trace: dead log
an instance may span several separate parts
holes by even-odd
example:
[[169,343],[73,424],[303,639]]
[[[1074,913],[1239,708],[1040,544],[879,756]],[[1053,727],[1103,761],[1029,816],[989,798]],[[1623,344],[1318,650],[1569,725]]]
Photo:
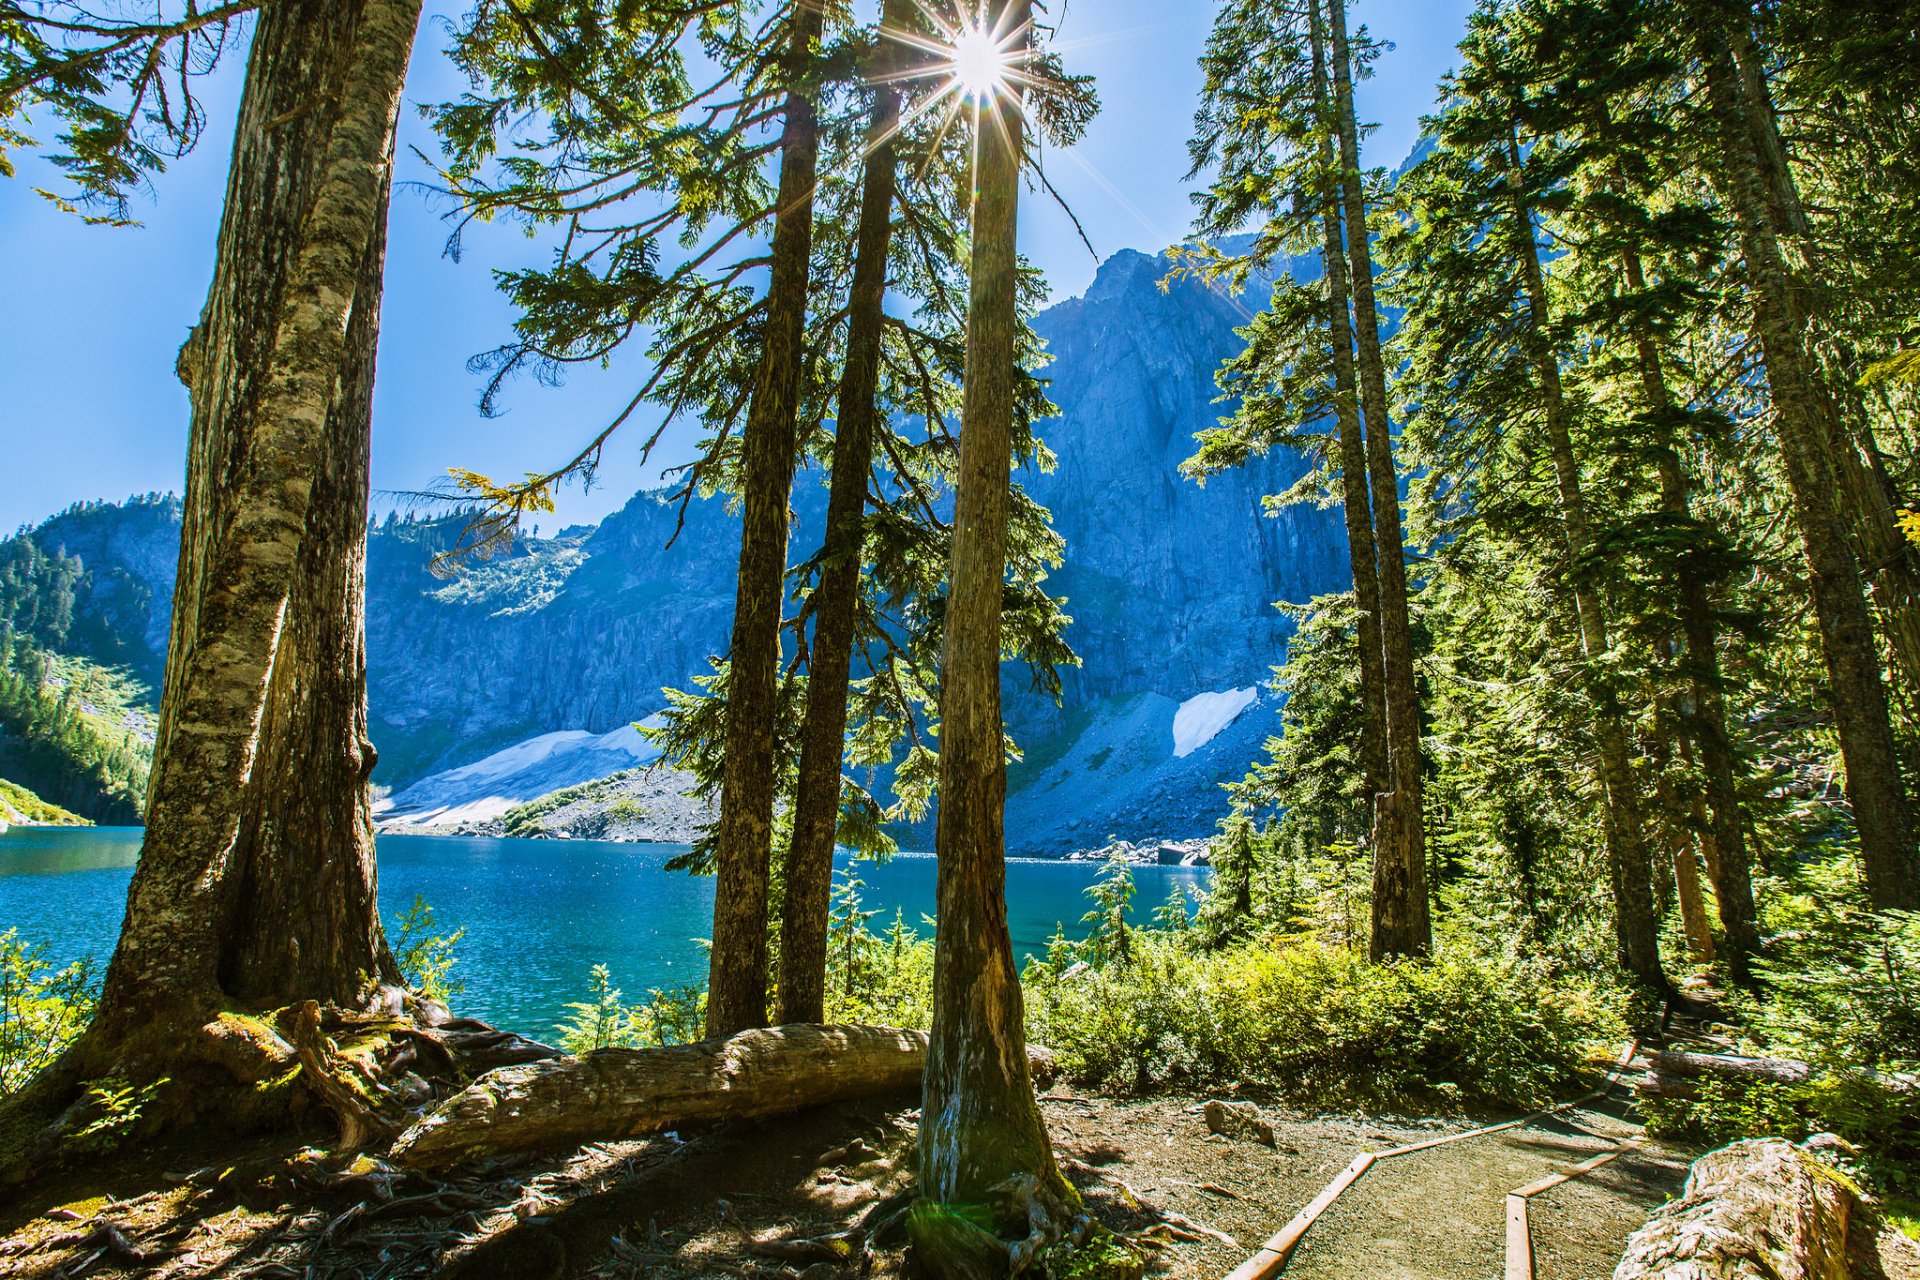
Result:
[[878,1027],[797,1025],[747,1030],[728,1037],[689,1045],[644,1049],[614,1049],[499,1069],[447,1100],[401,1134],[393,1148],[393,1160],[414,1167],[443,1167],[471,1160],[620,1139],[703,1122],[766,1117],[839,1101],[916,1088],[921,1079],[928,1041],[926,1033]]
[[[1730,1054],[1705,1054],[1675,1051],[1653,1052],[1648,1055],[1650,1070],[1636,1090],[1642,1096],[1686,1099],[1697,1096],[1697,1082],[1705,1077],[1737,1082],[1797,1085],[1813,1082],[1824,1070],[1801,1060],[1772,1057],[1752,1057]],[[1920,1077],[1854,1067],[1824,1069],[1851,1080],[1863,1081],[1896,1094],[1910,1095],[1920,1092]]]
[[1850,1184],[1806,1152],[1781,1138],[1741,1141],[1701,1157],[1691,1168],[1682,1197],[1659,1210],[1631,1238],[1613,1280],[1842,1280],[1846,1275],[1847,1229],[1858,1199]]
[[1816,1076],[1816,1069],[1804,1061],[1772,1057],[1752,1057],[1728,1054],[1706,1054],[1678,1051],[1657,1051],[1647,1055],[1654,1072],[1672,1076],[1688,1077],[1713,1076],[1728,1079],[1783,1084],[1802,1084],[1810,1082]]

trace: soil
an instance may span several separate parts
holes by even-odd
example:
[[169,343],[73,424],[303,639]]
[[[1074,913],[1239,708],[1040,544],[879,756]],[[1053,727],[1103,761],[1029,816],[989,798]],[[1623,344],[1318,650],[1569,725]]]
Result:
[[[895,1231],[849,1262],[836,1259],[836,1234],[881,1226],[912,1165],[915,1097],[830,1108],[776,1122],[587,1147],[571,1157],[484,1167],[451,1181],[431,1180],[363,1158],[352,1164],[311,1149],[180,1149],[140,1154],[31,1188],[0,1213],[0,1277],[513,1277],[806,1277],[904,1277],[916,1274]],[[1152,1241],[1151,1275],[1181,1278],[1225,1275],[1286,1221],[1359,1152],[1414,1143],[1482,1121],[1311,1115],[1265,1107],[1275,1146],[1209,1134],[1198,1098],[1112,1099],[1078,1095],[1064,1086],[1042,1100],[1065,1169],[1101,1222]],[[1505,1192],[1569,1165],[1636,1130],[1618,1106],[1562,1116],[1380,1162],[1312,1229],[1291,1263],[1290,1276],[1467,1280],[1501,1275]],[[1647,1211],[1680,1186],[1687,1156],[1651,1145],[1534,1201],[1533,1218],[1540,1280],[1603,1280]]]

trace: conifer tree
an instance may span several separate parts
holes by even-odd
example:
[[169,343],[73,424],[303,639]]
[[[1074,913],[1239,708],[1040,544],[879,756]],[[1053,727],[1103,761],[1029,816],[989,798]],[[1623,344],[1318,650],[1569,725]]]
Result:
[[[1218,161],[1221,172],[1199,201],[1198,232],[1222,236],[1257,216],[1266,220],[1245,257],[1215,259],[1208,268],[1238,288],[1254,268],[1269,266],[1279,253],[1319,250],[1324,296],[1315,302],[1286,275],[1276,281],[1271,304],[1242,331],[1249,345],[1220,372],[1221,389],[1239,399],[1233,420],[1199,434],[1200,449],[1182,471],[1199,479],[1290,440],[1338,475],[1356,613],[1355,660],[1360,672],[1363,714],[1357,750],[1369,818],[1374,797],[1389,787],[1377,562],[1355,370],[1331,95],[1320,6],[1309,2],[1306,14],[1266,3],[1233,6],[1218,19],[1203,63],[1208,79],[1190,148],[1196,173]],[[1331,415],[1336,429],[1332,446],[1322,441],[1316,426]],[[1245,110],[1247,100],[1265,103],[1264,111]]]
[[918,7],[910,0],[888,0],[871,54],[872,105],[863,166],[850,290],[844,363],[837,400],[826,531],[818,582],[808,601],[815,623],[808,655],[807,703],[800,739],[790,847],[785,865],[777,1021],[784,1023],[823,1020],[827,927],[832,887],[832,861],[841,810],[842,772],[865,537],[864,518],[879,415],[888,267],[892,244],[904,74]]
[[[881,33],[835,21],[807,61],[817,132],[806,329],[793,445],[829,470],[831,525],[854,532],[851,548],[838,536],[790,572],[798,613],[780,622],[800,643],[782,669],[766,742],[770,795],[801,805],[796,757],[813,741],[804,811],[793,812],[803,882],[829,866],[834,840],[882,854],[893,847],[884,822],[921,819],[936,787],[937,759],[921,726],[930,717],[950,527],[941,512],[956,464],[949,419],[958,401],[966,302],[961,261],[965,151],[953,126],[952,96],[924,74],[939,52],[916,20]],[[448,153],[444,183],[459,201],[458,220],[506,215],[568,230],[552,267],[508,275],[503,283],[521,312],[516,339],[482,359],[493,374],[483,404],[520,368],[556,378],[568,363],[599,359],[649,326],[651,371],[630,406],[562,467],[509,486],[466,472],[466,484],[486,505],[470,526],[471,547],[483,553],[570,475],[591,474],[603,447],[645,401],[700,418],[711,432],[676,495],[683,501],[721,491],[747,495],[743,421],[759,377],[767,300],[746,283],[770,258],[733,248],[766,229],[782,206],[762,182],[761,127],[783,115],[780,20],[751,31],[719,9],[698,11],[697,29],[719,67],[710,86],[695,87],[679,73],[646,81],[654,112],[637,112],[615,88],[638,80],[649,53],[591,0],[555,0],[534,43],[521,23],[469,24],[455,43],[480,92],[436,110]],[[1057,668],[1075,659],[1060,637],[1067,620],[1041,586],[1061,551],[1045,512],[1015,488],[1010,543],[1009,649],[1027,659],[1041,688],[1058,693]],[[705,795],[725,792],[738,645],[696,693],[668,690],[667,756],[691,771]],[[1053,411],[1030,368],[1042,359],[1025,321],[1045,294],[1040,280],[1023,268],[1019,288],[1021,353],[1013,441],[1017,461],[1051,465],[1031,425]],[[884,149],[868,150],[875,108],[841,78],[876,59],[906,63],[878,87],[906,97]],[[805,958],[826,901],[805,886],[779,913],[800,942],[789,980],[804,989],[818,964]],[[548,138],[506,159],[501,122],[532,106],[552,121]],[[842,755],[870,769],[891,765],[892,805],[840,774]],[[720,831],[714,828],[672,866],[715,872]],[[1046,116],[1057,137],[1069,137],[1084,109],[1068,93]],[[867,675],[834,677],[834,652],[843,642]],[[689,249],[671,266],[655,247],[677,229]],[[866,218],[867,175],[894,187]],[[772,891],[747,905],[768,937]],[[755,953],[727,948],[765,976],[765,941]],[[605,208],[625,200],[633,212],[608,227]],[[874,474],[854,465],[863,429]],[[889,296],[913,302],[908,315],[878,306]],[[893,170],[871,161],[891,150]]]
[[1188,467],[1195,474],[1238,462],[1330,409],[1335,420],[1338,462],[1357,605],[1363,717],[1358,755],[1369,786],[1375,874],[1371,944],[1375,958],[1424,954],[1432,942],[1426,871],[1420,720],[1398,484],[1375,294],[1371,231],[1352,90],[1356,65],[1364,73],[1372,46],[1349,39],[1342,2],[1307,0],[1299,5],[1230,4],[1216,22],[1205,63],[1208,79],[1191,149],[1196,170],[1217,163],[1220,171],[1199,201],[1202,234],[1225,235],[1256,216],[1266,223],[1244,260],[1213,258],[1206,269],[1238,280],[1282,251],[1316,246],[1323,260],[1325,301],[1319,309],[1286,301],[1290,282],[1278,285],[1274,310],[1248,327],[1249,349],[1224,373],[1223,387],[1244,397],[1237,422],[1201,437],[1202,450]]
[[1806,342],[1810,322],[1782,249],[1781,219],[1791,216],[1767,182],[1769,128],[1756,122],[1733,53],[1734,20],[1717,5],[1702,3],[1690,9],[1707,104],[1718,133],[1714,175],[1738,225],[1781,454],[1807,562],[1851,802],[1868,890],[1876,906],[1912,909],[1920,900],[1911,816],[1860,567],[1850,546],[1841,503],[1847,487],[1835,467],[1836,444],[1844,439],[1834,418],[1834,405]]
[[[1009,60],[1005,80],[980,92],[973,114],[975,167],[965,393],[940,694],[941,732],[936,951],[931,1035],[923,1091],[919,1193],[939,1205],[983,1204],[1011,1178],[1025,1179],[1035,1215],[1051,1216],[1058,1232],[1074,1193],[1059,1172],[1029,1078],[1024,1036],[1023,1000],[1006,917],[1004,811],[1006,777],[1000,675],[1018,327],[1017,209],[1026,142],[1025,84],[1033,14],[1029,0],[988,7],[980,24]],[[912,1221],[916,1243],[937,1275],[975,1275],[935,1223],[968,1232],[958,1216],[921,1214]]]
[[[178,366],[193,396],[187,499],[169,662],[143,846],[121,935],[91,1028],[21,1102],[26,1108],[61,1107],[87,1079],[114,1074],[141,1084],[179,1078],[162,1111],[178,1118],[235,1104],[230,1093],[204,1086],[222,1065],[243,1098],[257,1076],[209,1021],[224,1010],[309,999],[365,1003],[381,981],[398,981],[375,909],[362,644],[367,442],[394,126],[419,13],[418,0],[273,5],[257,20],[236,136],[214,288]],[[10,109],[39,96],[75,125],[67,158],[84,200],[107,204],[117,217],[127,183],[163,159],[150,135],[189,146],[200,121],[192,99],[154,110],[152,72],[170,39],[207,39],[201,18],[230,19],[232,7],[164,29],[85,30],[86,47],[12,42],[4,98]]]
[[1424,768],[1420,744],[1421,729],[1398,482],[1374,283],[1373,242],[1352,86],[1360,60],[1356,60],[1347,28],[1345,0],[1327,0],[1332,52],[1335,115],[1342,166],[1341,187],[1352,279],[1357,357],[1379,569],[1389,762],[1393,788],[1376,802],[1374,881],[1370,946],[1374,959],[1426,955],[1432,944],[1425,847]]

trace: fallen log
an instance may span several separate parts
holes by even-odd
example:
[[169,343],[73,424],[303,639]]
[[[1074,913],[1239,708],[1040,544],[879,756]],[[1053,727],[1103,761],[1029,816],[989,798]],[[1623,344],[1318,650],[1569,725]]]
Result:
[[1682,1197],[1661,1208],[1631,1237],[1613,1280],[1843,1280],[1877,1274],[1896,1280],[1920,1276],[1920,1249],[1895,1229],[1885,1226],[1863,1194],[1849,1179],[1815,1157],[1808,1148],[1833,1138],[1822,1135],[1799,1147],[1777,1137],[1739,1142],[1704,1155],[1692,1165]]
[[1753,1057],[1729,1054],[1707,1054],[1679,1051],[1655,1051],[1647,1056],[1655,1073],[1684,1077],[1714,1076],[1729,1079],[1786,1084],[1803,1084],[1813,1080],[1817,1070],[1807,1062],[1775,1057]]
[[855,1098],[913,1089],[920,1083],[928,1044],[927,1033],[880,1027],[801,1024],[748,1030],[727,1038],[688,1045],[645,1049],[610,1049],[498,1069],[445,1101],[403,1132],[393,1146],[392,1159],[411,1168],[443,1167],[478,1159],[623,1139],[701,1122],[760,1118]]
[[[1822,1074],[1823,1069],[1805,1061],[1784,1058],[1668,1051],[1656,1051],[1647,1055],[1650,1070],[1636,1090],[1643,1097],[1691,1098],[1697,1095],[1697,1081],[1706,1078],[1737,1082],[1794,1085],[1809,1084]],[[1920,1094],[1920,1080],[1911,1075],[1882,1072],[1866,1068],[1849,1067],[1824,1069],[1848,1079],[1864,1081],[1896,1094]]]

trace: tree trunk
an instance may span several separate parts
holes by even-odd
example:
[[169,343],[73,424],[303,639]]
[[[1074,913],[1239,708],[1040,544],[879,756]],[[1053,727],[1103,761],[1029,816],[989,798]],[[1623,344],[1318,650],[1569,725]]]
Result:
[[864,515],[879,407],[877,403],[897,166],[895,136],[901,116],[901,92],[885,75],[894,65],[892,33],[908,28],[915,12],[911,0],[888,0],[882,16],[850,296],[846,360],[839,391],[826,534],[826,553],[810,602],[815,621],[809,656],[807,705],[802,732],[792,838],[785,870],[777,1019],[783,1023],[822,1022],[833,859],[841,793],[848,701],[864,545]]
[[1335,383],[1338,454],[1349,555],[1358,620],[1357,635],[1363,712],[1360,749],[1369,808],[1392,786],[1386,732],[1387,718],[1380,610],[1380,591],[1373,518],[1368,490],[1367,448],[1360,417],[1354,360],[1346,246],[1341,224],[1338,166],[1334,143],[1334,113],[1327,87],[1324,18],[1318,0],[1309,6],[1320,157],[1326,177],[1321,206],[1329,336]]
[[920,1081],[927,1053],[926,1033],[880,1027],[789,1025],[755,1029],[696,1044],[644,1049],[610,1049],[495,1070],[440,1105],[401,1134],[393,1149],[393,1159],[409,1167],[444,1167],[464,1162],[622,1139],[702,1121],[749,1120],[863,1096],[908,1090]]
[[[359,641],[366,455],[385,202],[400,93],[420,7],[417,0],[367,0],[355,7],[312,2],[264,10],[250,60],[214,291],[181,363],[195,400],[187,525],[147,830],[122,933],[81,1058],[111,1061],[177,1051],[170,1043],[236,996],[272,1000],[295,994],[351,999],[391,969],[375,912],[364,769],[364,681]],[[273,794],[292,777],[314,790],[308,799]],[[338,107],[287,121],[287,112],[331,100]],[[346,511],[315,511],[315,501],[344,503]]]
[[[1693,698],[1684,723],[1700,751],[1717,858],[1711,864],[1731,972],[1737,981],[1747,981],[1758,938],[1749,860],[1736,780],[1736,759],[1727,726],[1718,648],[1706,574],[1693,556],[1687,555],[1677,564],[1675,575],[1684,658],[1682,663]],[[1681,442],[1673,402],[1656,346],[1643,321],[1635,323],[1634,341],[1648,412],[1661,421],[1665,433],[1659,463],[1663,508],[1685,525],[1693,524],[1688,481],[1680,460]],[[1622,254],[1626,281],[1633,291],[1642,292],[1647,286],[1637,250],[1629,245]],[[1687,875],[1693,875],[1691,849],[1680,849],[1674,856],[1687,860],[1681,883],[1684,905]],[[1710,934],[1704,959],[1712,959]],[[1688,920],[1688,933],[1694,937],[1693,921]]]
[[[743,526],[727,691],[721,804],[715,837],[717,871],[706,1030],[714,1037],[765,1024],[767,1013],[770,856],[777,773],[774,748],[778,715],[782,609],[808,294],[818,143],[816,104],[799,89],[788,89],[784,107],[780,181],[760,358],[742,439]],[[797,85],[822,31],[823,7],[807,3],[794,8],[788,54],[788,83]]]
[[1420,715],[1412,646],[1409,599],[1397,475],[1393,457],[1384,360],[1379,336],[1369,229],[1353,98],[1351,62],[1344,0],[1330,0],[1336,114],[1342,154],[1342,183],[1370,487],[1379,582],[1386,724],[1392,789],[1376,803],[1371,949],[1373,959],[1426,955],[1431,947],[1431,925],[1424,840],[1423,767],[1420,746]]
[[[1899,495],[1886,471],[1858,384],[1860,361],[1850,341],[1830,329],[1825,338],[1834,365],[1814,387],[1828,428],[1823,448],[1836,477],[1855,557],[1871,588],[1869,595],[1903,679],[1890,692],[1904,700],[1907,716],[1920,716],[1920,557],[1897,523]],[[1737,21],[1726,28],[1730,49],[1738,75],[1739,96],[1770,219],[1787,268],[1791,301],[1801,314],[1795,331],[1814,337],[1808,318],[1832,313],[1832,286],[1796,182],[1766,77],[1762,53],[1746,24]],[[1821,368],[1814,358],[1809,369]]]
[[1715,946],[1707,914],[1693,842],[1684,828],[1675,827],[1672,843],[1672,855],[1677,896],[1690,951],[1696,963],[1703,965],[1711,964],[1715,958]]
[[[1072,1197],[1058,1168],[1031,1087],[1025,1050],[1023,1000],[1007,923],[1004,837],[1005,755],[1001,700],[1001,612],[1006,565],[1017,326],[1017,212],[1025,126],[1016,86],[1006,86],[977,107],[970,300],[949,596],[941,670],[936,951],[931,1040],[923,1090],[919,1191],[929,1200],[951,1204],[986,1202],[990,1190],[1014,1175],[1029,1175],[1057,1197]],[[989,8],[986,26],[997,32],[1015,32],[1022,49],[1030,37],[1031,0],[1009,0]]]
[[1637,786],[1633,776],[1626,715],[1613,688],[1596,671],[1611,650],[1606,604],[1599,593],[1579,584],[1577,566],[1592,544],[1592,532],[1560,376],[1558,357],[1548,339],[1550,313],[1531,210],[1525,196],[1517,136],[1506,139],[1506,178],[1515,264],[1520,270],[1528,310],[1523,338],[1539,384],[1550,452],[1560,501],[1565,552],[1584,658],[1583,677],[1594,706],[1594,726],[1607,812],[1607,841],[1616,912],[1616,924],[1624,968],[1655,992],[1668,989],[1658,950],[1658,923],[1653,902],[1651,868]]
[[1834,494],[1839,488],[1826,448],[1834,433],[1804,338],[1806,326],[1773,222],[1735,65],[1723,35],[1707,15],[1698,35],[1709,101],[1721,137],[1721,185],[1738,221],[1782,457],[1808,567],[1846,775],[1845,788],[1860,841],[1864,877],[1872,903],[1879,909],[1920,907],[1920,888],[1907,799],[1899,768],[1888,700],[1861,577]]

